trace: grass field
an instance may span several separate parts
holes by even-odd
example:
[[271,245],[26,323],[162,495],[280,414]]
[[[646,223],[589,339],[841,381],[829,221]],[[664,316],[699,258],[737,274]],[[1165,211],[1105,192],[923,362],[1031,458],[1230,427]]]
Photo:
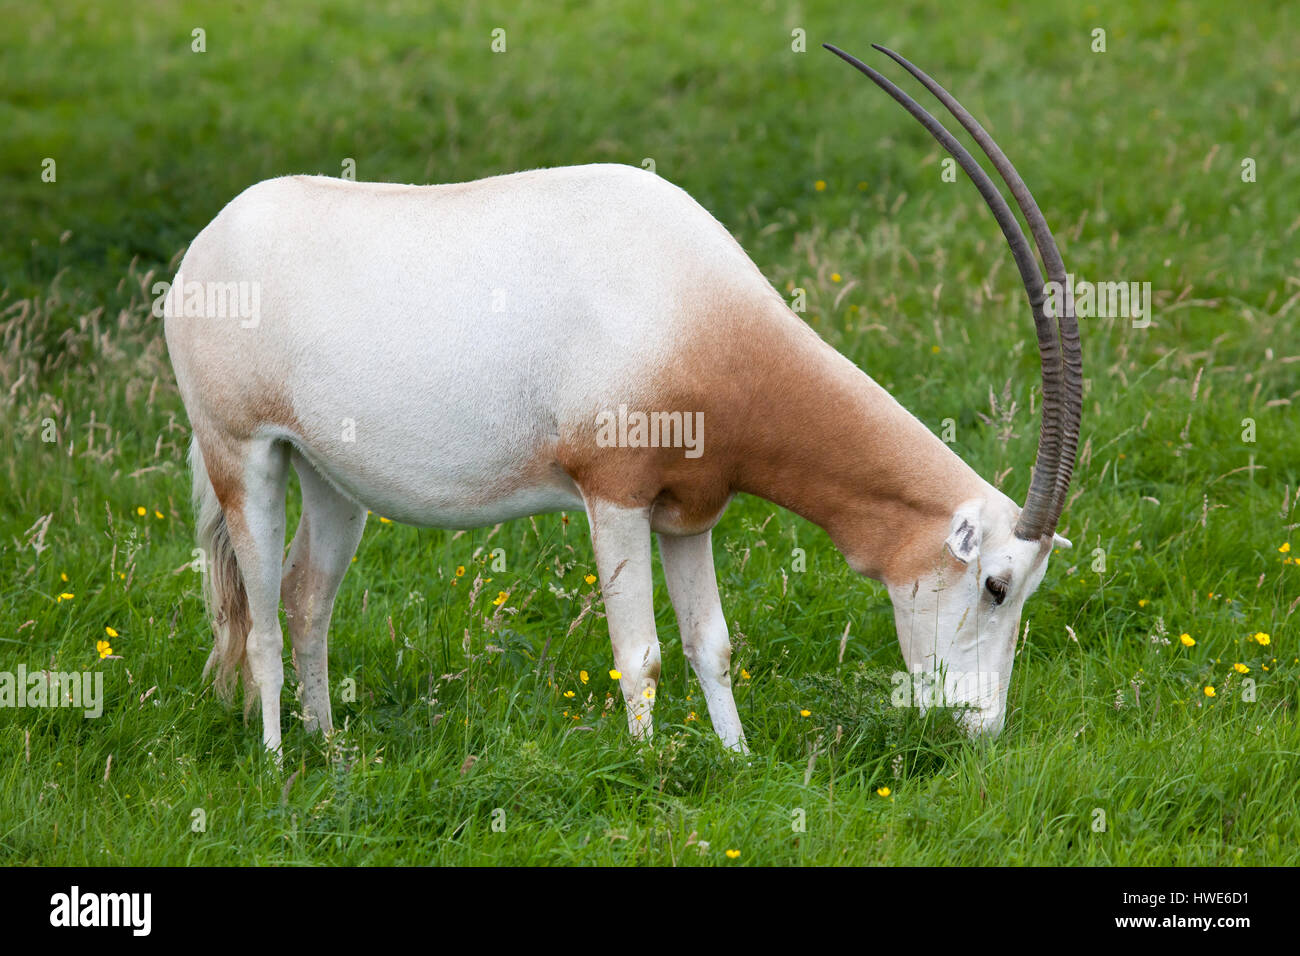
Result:
[[[106,707],[97,720],[67,709],[0,709],[0,862],[24,864],[1294,864],[1300,861],[1300,569],[1289,546],[1300,523],[1300,164],[1300,73],[1292,5],[913,3],[860,10],[843,4],[523,3],[502,11],[408,2],[108,6],[74,0],[51,7],[5,0],[0,115],[1,442],[0,669],[102,672]],[[262,754],[259,723],[221,706],[199,676],[208,650],[184,458],[189,432],[152,305],[152,283],[170,277],[187,242],[247,184],[290,172],[339,174],[350,157],[360,180],[451,182],[532,167],[649,158],[728,226],[777,288],[808,290],[807,321],[935,430],[952,418],[958,454],[1022,501],[1036,439],[1037,358],[1028,311],[1002,238],[969,181],[943,182],[938,147],[891,100],[818,46],[828,40],[866,57],[873,40],[896,48],[948,85],[991,130],[1029,181],[1076,275],[1153,284],[1155,320],[1145,329],[1121,319],[1082,320],[1086,380],[1082,453],[1061,532],[1073,540],[1028,606],[1005,733],[986,745],[967,742],[944,716],[890,706],[890,675],[903,667],[884,587],[855,577],[821,530],[759,499],[737,500],[714,534],[722,599],[734,634],[734,683],[753,755],[733,758],[715,742],[660,579],[656,602],[665,662],[653,745],[632,746],[615,688],[584,515],[549,515],[470,533],[414,529],[372,519],[337,604],[329,656],[339,731],[327,745],[287,718],[283,771]],[[808,53],[791,51],[793,29],[806,29]],[[496,27],[506,29],[507,52],[489,49]],[[792,549],[807,549],[807,571],[793,570]]]

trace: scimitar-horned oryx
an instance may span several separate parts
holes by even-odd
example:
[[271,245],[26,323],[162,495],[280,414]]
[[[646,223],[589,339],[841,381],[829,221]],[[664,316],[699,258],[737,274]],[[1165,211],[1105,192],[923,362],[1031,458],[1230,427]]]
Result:
[[[641,169],[612,164],[543,169],[452,185],[410,186],[293,175],[256,184],[228,204],[191,244],[164,304],[167,343],[193,431],[191,455],[200,544],[209,558],[205,587],[216,637],[208,666],[228,700],[241,673],[249,703],[261,696],[264,746],[279,752],[283,663],[278,604],[285,603],[308,729],[331,729],[326,635],[337,590],[362,535],[368,509],[420,527],[471,528],[556,510],[586,510],[630,730],[647,738],[661,661],[652,602],[652,531],[659,536],[660,554],[686,657],[698,676],[716,732],[730,748],[746,748],[730,680],[730,643],[713,568],[711,530],[738,491],[768,499],[823,527],[853,569],[888,586],[906,667],[930,676],[975,733],[1002,727],[1021,608],[1043,577],[1063,507],[1075,460],[1081,403],[1080,346],[1072,306],[1050,322],[1041,273],[1015,216],[983,170],[938,122],[884,77],[849,55],[828,47],[885,89],[929,130],[974,180],[1012,249],[1033,313],[1042,365],[1042,417],[1037,460],[1023,509],[980,477],[871,378],[824,342],[787,305],[724,227],[682,190]],[[1065,283],[1065,267],[1040,209],[1008,160],[976,121],[934,81],[901,57],[878,46],[932,91],[979,143],[1009,187],[1029,225],[1050,281]],[[251,322],[214,318],[204,290],[251,283],[259,309]],[[286,559],[285,501],[289,465],[300,477],[304,510]],[[637,413],[657,415],[669,441],[639,441],[625,423]],[[682,423],[698,423],[694,449],[680,447]]]

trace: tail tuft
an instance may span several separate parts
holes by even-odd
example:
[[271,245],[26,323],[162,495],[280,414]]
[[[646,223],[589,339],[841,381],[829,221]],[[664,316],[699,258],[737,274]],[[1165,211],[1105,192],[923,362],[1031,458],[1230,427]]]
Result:
[[202,672],[205,679],[211,674],[218,697],[228,704],[233,702],[239,676],[244,678],[246,714],[257,698],[257,684],[252,679],[246,656],[246,640],[252,625],[244,582],[229,535],[226,518],[211,482],[198,441],[193,439],[190,452],[194,505],[197,516],[197,540],[204,558],[204,598],[214,637],[214,646]]

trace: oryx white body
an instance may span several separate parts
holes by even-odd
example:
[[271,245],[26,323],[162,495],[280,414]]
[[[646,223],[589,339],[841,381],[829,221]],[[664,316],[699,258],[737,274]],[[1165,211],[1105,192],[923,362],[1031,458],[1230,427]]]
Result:
[[[737,491],[762,495],[822,525],[855,569],[889,584],[909,669],[984,669],[1002,675],[994,691],[972,696],[974,729],[1000,728],[1019,609],[1043,575],[1050,540],[1030,543],[1011,536],[1019,508],[970,469],[872,380],[819,339],[787,306],[724,228],[684,192],[654,175],[631,167],[601,165],[535,171],[456,185],[419,187],[294,177],[261,182],[230,203],[192,243],[168,301],[167,341],[194,432],[195,491],[201,507],[200,539],[212,554],[209,584],[217,635],[212,662],[226,691],[242,666],[247,689],[261,695],[265,744],[278,750],[283,646],[276,610],[284,596],[309,726],[330,727],[326,637],[334,596],[360,537],[367,509],[417,526],[472,527],[545,511],[586,509],[631,729],[645,736],[660,668],[652,602],[651,532],[660,533],[660,551],[686,654],[699,677],[716,731],[731,748],[745,747],[730,684],[730,645],[713,569],[709,532]],[[692,460],[679,448],[605,448],[594,438],[597,417],[620,407],[702,414],[702,455]],[[184,315],[186,287],[252,281],[260,290],[257,321]],[[290,462],[303,479],[304,517],[283,566],[285,483]],[[999,608],[984,607],[980,552],[1014,583]]]
[[[589,432],[599,412],[619,407],[655,408],[654,377],[671,365],[703,307],[737,282],[779,307],[781,302],[730,235],[680,189],[638,168],[605,165],[528,172],[467,184],[419,187],[292,176],[257,184],[235,200],[197,237],[181,264],[166,326],[169,347],[204,468],[217,486],[249,596],[251,623],[247,662],[262,697],[266,745],[277,747],[281,641],[273,610],[281,590],[279,556],[284,536],[283,489],[289,455],[311,488],[307,512],[312,552],[334,551],[328,574],[314,568],[314,592],[301,599],[325,618],[294,644],[296,658],[315,657],[319,675],[306,674],[309,718],[329,723],[324,647],[329,605],[359,537],[366,508],[405,523],[465,529],[541,512],[588,507],[602,576],[637,554],[606,596],[613,633],[627,632],[617,655],[637,731],[650,725],[645,693],[659,674],[650,598],[650,530],[694,533],[701,543],[663,547],[675,601],[684,610],[687,651],[706,643],[718,666],[695,660],[720,733],[734,747],[741,739],[724,658],[730,657],[706,535],[729,495],[723,495],[714,514],[681,516],[631,493],[589,498],[561,464],[560,442]],[[184,316],[184,287],[257,282],[259,316]],[[305,614],[285,587],[292,625]],[[296,563],[292,553],[283,575],[290,582]]]

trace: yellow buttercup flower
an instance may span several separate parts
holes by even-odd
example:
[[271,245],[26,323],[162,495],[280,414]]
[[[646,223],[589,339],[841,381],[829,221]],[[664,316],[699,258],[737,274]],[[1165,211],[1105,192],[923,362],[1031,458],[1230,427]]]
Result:
[[740,857],[741,853],[738,849],[729,849],[725,851],[726,855],[729,859],[736,859]]
[[113,653],[112,649],[108,641],[104,640],[99,640],[96,645],[96,648],[99,654],[100,659],[104,659]]
[[464,576],[466,570],[463,565],[458,565],[455,570],[455,576],[459,578],[460,577]]
[[110,626],[106,626],[105,629],[106,634],[111,638],[115,638],[119,636],[118,632],[114,628]]
[[1262,646],[1266,646],[1270,644],[1271,638],[1269,634],[1263,632],[1259,632],[1254,635],[1253,639]]
[[147,509],[143,506],[137,506],[136,512],[138,516],[143,517],[147,514]]
[[70,592],[64,592],[58,595],[57,601],[60,602],[67,600],[71,600],[75,598],[75,594]]
[[839,283],[842,279],[841,275],[837,272],[833,272],[831,275],[831,281],[835,283]]
[[751,679],[751,675],[749,673],[746,669],[742,668],[741,671],[741,677],[743,680],[747,680]]
[[573,698],[575,695],[575,691],[569,690],[564,692],[563,696],[566,698]]
[[1208,685],[1204,687],[1204,692],[1207,697],[1214,697],[1216,693],[1215,689],[1212,685]]
[[1238,673],[1244,674],[1249,673],[1250,669],[1249,666],[1239,662],[1233,665],[1233,669]]
[[615,669],[611,669],[609,672],[609,677],[614,680],[618,680],[622,677],[621,672]]
[[588,574],[584,576],[584,580],[588,585],[593,584],[597,581],[597,576],[593,574]]
[[1138,604],[1140,608],[1148,605],[1150,600],[1146,599],[1139,599]]
[[1179,641],[1185,646],[1190,647],[1195,646],[1196,642],[1187,632],[1180,635]]
[[507,592],[503,591],[500,591],[497,597],[492,602],[494,606],[499,606],[507,600],[508,596]]
[[579,676],[582,684],[586,684],[589,679],[589,673],[585,670],[581,670]]
[[818,180],[814,183],[814,187],[816,191],[820,192],[825,190],[827,186],[826,182],[823,180]]
[[877,794],[882,797],[888,797],[891,793],[891,789],[887,786],[882,786],[876,790]]
[[1291,549],[1289,542],[1285,542],[1277,549],[1281,553],[1289,553]]
[[800,717],[806,717],[810,716],[810,710],[806,709],[800,709]]

